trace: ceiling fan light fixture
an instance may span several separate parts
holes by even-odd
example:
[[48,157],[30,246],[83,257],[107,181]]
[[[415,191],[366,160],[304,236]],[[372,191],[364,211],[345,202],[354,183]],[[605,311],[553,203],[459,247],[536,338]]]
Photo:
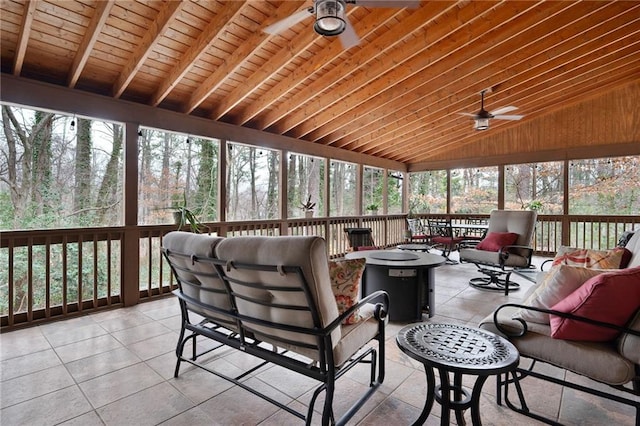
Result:
[[315,5],[316,19],[314,26],[314,30],[319,34],[325,36],[333,36],[341,34],[345,30],[346,24],[344,15],[345,13],[345,4],[343,0],[317,0]]
[[487,130],[489,127],[489,118],[478,118],[474,120],[474,129],[477,130]]

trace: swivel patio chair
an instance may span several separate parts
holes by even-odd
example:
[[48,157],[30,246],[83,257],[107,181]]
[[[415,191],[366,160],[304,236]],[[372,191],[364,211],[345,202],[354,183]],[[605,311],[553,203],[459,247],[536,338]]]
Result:
[[457,262],[449,257],[452,251],[458,250],[458,244],[464,240],[463,238],[456,235],[453,231],[451,220],[447,218],[448,219],[428,219],[429,232],[431,236],[430,240],[433,248],[440,249],[448,264],[457,264]]
[[536,224],[537,216],[536,211],[526,210],[493,210],[490,215],[486,237],[480,241],[474,241],[466,240],[460,243],[460,262],[475,263],[479,272],[486,276],[473,278],[468,282],[472,286],[480,289],[502,291],[507,295],[510,289],[514,291],[519,289],[519,283],[510,282],[510,274],[516,268],[530,268],[533,251],[531,245]]
[[430,243],[431,235],[426,231],[421,219],[417,218],[407,218],[408,229],[411,233],[410,242],[414,243],[422,243],[426,244]]
[[371,228],[345,228],[344,230],[350,247],[352,251],[372,250],[376,250],[377,248],[374,243],[372,236],[372,232]]

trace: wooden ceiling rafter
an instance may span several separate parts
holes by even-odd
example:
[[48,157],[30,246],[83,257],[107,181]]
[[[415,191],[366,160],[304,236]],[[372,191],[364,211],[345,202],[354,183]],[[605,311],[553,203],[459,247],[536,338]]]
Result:
[[97,2],[95,10],[81,43],[77,50],[70,70],[68,75],[67,86],[73,88],[76,84],[82,72],[104,26],[109,16],[111,10],[115,3],[115,0]]
[[[559,113],[569,107],[585,103],[603,93],[601,89],[608,91],[625,87],[638,81],[637,75],[640,70],[640,61],[631,71],[629,66],[625,65],[626,69],[615,72],[611,76],[611,81],[607,81],[599,80],[597,84],[590,85],[589,90],[581,93],[580,95],[570,94],[562,98],[562,102],[551,106],[546,110],[544,114],[540,113],[532,116],[532,120]],[[461,150],[468,150],[472,148],[473,144],[477,143],[477,139],[466,137],[455,142],[450,141],[438,146],[433,153],[433,157],[457,152]],[[493,135],[499,135],[501,132],[516,128],[511,122],[504,122],[498,125],[496,131]],[[553,150],[556,147],[548,147]]]
[[[497,82],[506,81],[511,78],[511,84],[516,84],[524,72],[535,67],[544,66],[555,69],[565,59],[562,53],[568,53],[580,49],[593,50],[589,45],[593,39],[603,37],[612,32],[626,32],[625,26],[629,24],[629,17],[611,9],[609,18],[594,26],[587,18],[558,29],[555,33],[546,38],[533,40],[529,43],[481,69],[476,69],[464,76],[458,78],[458,87],[462,86],[465,89],[458,89],[456,93],[452,93],[453,80],[443,83],[437,82],[438,89],[429,96],[437,101],[422,106],[423,113],[402,117],[392,117],[388,116],[384,118],[384,127],[371,131],[366,130],[351,134],[343,144],[340,140],[332,145],[353,151],[366,146],[371,149],[383,144],[389,134],[401,135],[401,130],[419,127],[426,116],[446,118],[452,117],[447,126],[461,118],[455,115],[466,107],[459,102],[451,103],[455,99],[459,100],[469,95],[468,86],[492,87]],[[574,35],[577,26],[582,32]],[[493,109],[505,105],[493,105]],[[614,34],[611,38],[618,39]],[[487,100],[491,101],[491,94]]]
[[[355,90],[354,85],[361,86],[367,84],[362,80],[348,78],[351,74],[366,66],[365,78],[370,81],[385,73],[392,67],[397,66],[397,61],[405,62],[401,59],[393,59],[399,54],[393,48],[417,30],[424,32],[424,28],[436,18],[453,9],[457,9],[457,5],[437,2],[434,7],[422,9],[413,14],[373,41],[368,47],[352,54],[344,68],[343,75],[337,77],[343,80],[341,84],[330,80],[336,78],[334,73],[317,80],[295,96],[287,100],[285,105],[289,108],[280,107],[261,118],[259,129],[266,129],[267,125],[274,132],[298,138],[302,136],[290,130],[302,122],[318,122],[316,116],[342,99],[346,96],[341,92]],[[372,60],[382,53],[376,46],[386,46],[384,60]],[[331,88],[330,94],[322,93]],[[336,113],[332,118],[339,117]]]
[[[235,73],[237,69],[241,67],[249,54],[253,52],[269,40],[269,35],[261,31],[257,31],[252,35],[237,49],[233,53],[222,65],[212,72],[205,82],[196,89],[186,104],[183,108],[182,112],[189,113],[196,109],[202,102],[224,83],[227,77]],[[268,18],[264,24],[267,25],[274,23],[296,12],[304,3],[303,1],[284,1],[276,10],[272,16]]]
[[[567,60],[563,66],[559,66],[557,70],[549,71],[545,74],[526,79],[514,86],[501,90],[500,95],[501,103],[498,107],[516,103],[526,109],[533,111],[544,110],[551,107],[561,99],[567,88],[576,85],[587,84],[597,88],[597,84],[592,83],[601,76],[606,76],[617,69],[616,63],[621,61],[628,64],[630,55],[640,57],[638,48],[640,33],[636,33],[635,41],[630,43],[628,39],[616,41],[622,47],[606,54],[601,50],[582,56],[571,61]],[[446,121],[437,125],[441,129],[438,138],[446,138],[453,136],[450,130],[453,124]],[[462,127],[453,134],[456,138],[474,135],[469,124],[468,131]],[[438,139],[433,137],[434,127],[423,130],[430,140],[437,144]],[[491,126],[498,125],[516,124],[493,120]],[[406,153],[411,154],[411,142],[405,145]],[[420,135],[415,133],[407,134],[413,140]],[[578,97],[586,90],[581,87]],[[548,92],[549,100],[542,96]],[[579,81],[573,82],[574,78]],[[634,69],[633,62],[631,69]],[[563,68],[564,72],[559,73]]]
[[27,0],[24,9],[21,26],[18,37],[17,46],[15,50],[15,55],[13,63],[13,74],[17,76],[21,75],[22,68],[31,31],[34,15],[37,5],[37,0]]
[[[570,86],[571,82],[559,77],[555,79],[563,80],[554,88],[548,89],[546,95],[536,87],[531,88],[529,96],[533,98],[536,105],[541,105],[542,110],[566,103],[572,103],[593,96],[592,90],[596,90],[608,84],[607,78],[615,81],[630,82],[637,78],[637,74],[640,70],[640,62],[622,65],[627,68],[621,71],[621,75],[617,74],[615,64],[608,63],[607,68],[608,72],[597,75],[585,80],[582,75],[573,78],[583,80],[580,84],[573,84],[574,87],[578,87],[582,89],[577,96],[575,92],[562,96],[562,88]],[[469,123],[465,128],[461,128],[452,132],[443,129],[438,137],[433,137],[432,132],[428,131],[421,134],[417,131],[410,136],[412,142],[408,142],[404,147],[402,156],[391,155],[395,161],[402,161],[402,158],[418,155],[424,148],[424,143],[428,142],[430,146],[434,145],[438,148],[433,148],[432,154],[451,145],[461,146],[466,142],[473,142],[477,133]],[[518,123],[494,120],[491,125],[492,129],[496,131],[516,125]],[[540,114],[532,113],[527,117],[534,118]],[[384,150],[368,154],[384,154]],[[630,80],[625,79],[630,76]]]
[[[319,55],[315,55],[298,68],[284,78],[271,89],[272,96],[261,99],[243,109],[232,122],[236,124],[244,124],[253,119],[252,126],[259,129],[265,129],[287,113],[287,108],[274,107],[273,111],[269,113],[271,118],[256,118],[275,103],[284,103],[288,104],[288,100],[284,102],[277,102],[280,98],[284,97],[295,88],[299,88],[301,84],[327,65],[338,58],[345,57],[343,63],[346,68],[350,69],[349,64],[355,60],[346,53],[339,39],[333,39],[322,51]],[[354,25],[356,31],[362,38],[366,37],[375,30],[375,26],[387,21],[401,12],[390,8],[378,15],[370,14]],[[313,34],[311,26],[307,26],[304,30]]]
[[180,11],[181,6],[181,2],[168,1],[162,7],[142,39],[140,44],[131,55],[120,75],[118,79],[114,84],[112,90],[112,97],[119,98],[140,69],[147,58],[159,42],[159,36],[165,32],[174,22]]
[[193,44],[191,44],[176,66],[174,66],[170,73],[162,82],[158,87],[152,96],[149,102],[150,106],[158,106],[201,58],[214,41],[219,38],[222,32],[226,30],[228,23],[234,21],[234,17],[241,13],[244,4],[241,2],[233,2],[230,6],[225,6],[223,11],[219,14],[204,27]]
[[[265,81],[269,80],[280,71],[303,51],[307,50],[311,44],[315,43],[319,36],[312,30],[311,25],[307,24],[303,30],[304,34],[289,41],[274,55],[272,60],[265,66],[260,68],[247,80],[246,84],[241,85],[217,107],[211,115],[214,120],[221,118],[245,99]],[[366,37],[378,27],[401,12],[390,8],[375,16],[369,13],[366,20],[355,23],[354,28],[361,38]],[[332,61],[332,54],[323,52],[322,56],[316,59],[314,65],[307,66],[305,72],[298,72],[297,77],[291,78],[286,77],[282,82],[287,83],[286,91],[290,90],[292,86],[308,78],[310,73],[319,70],[319,65]],[[236,124],[240,121],[248,121],[255,113],[250,116],[244,114],[241,118],[230,120]],[[335,57],[340,56],[343,49],[341,43],[339,39],[333,43],[339,43],[341,47],[334,49]]]
[[[473,112],[477,110],[478,94],[473,89],[495,86],[496,82],[509,80],[511,85],[515,85],[519,83],[524,73],[533,68],[535,59],[538,58],[542,61],[548,61],[548,50],[544,50],[551,36],[538,43],[540,36],[539,32],[543,32],[544,28],[532,27],[530,35],[524,38],[532,42],[528,45],[524,45],[520,48],[509,46],[504,48],[511,53],[503,57],[498,57],[496,61],[488,62],[484,67],[475,69],[468,67],[469,73],[464,76],[457,76],[459,91],[453,94],[449,83],[447,83],[447,75],[440,76],[430,82],[431,86],[441,88],[431,94],[430,99],[438,99],[433,103],[421,106],[422,114],[410,119],[399,117],[388,116],[382,119],[385,125],[389,123],[389,132],[396,132],[395,135],[403,134],[397,131],[402,127],[412,130],[412,126],[420,127],[424,125],[423,115],[433,117],[437,125],[449,128],[462,119],[457,112]],[[365,145],[370,149],[375,149],[376,145],[385,145],[384,135],[378,135],[379,139],[375,140],[371,138],[358,142],[362,135],[351,135],[350,145],[335,145],[349,149],[356,149]],[[490,110],[503,106],[509,105],[508,100],[500,98],[500,105],[490,104]],[[474,104],[473,109],[466,110],[469,96]],[[559,28],[560,33],[558,42],[562,42],[565,35]],[[394,108],[394,104],[390,104],[390,109]],[[435,126],[428,126],[433,131]],[[487,100],[491,102],[492,94]],[[449,96],[448,100],[443,98]]]
[[[469,29],[477,37],[469,39],[457,34],[441,39],[433,48],[439,53],[428,58],[422,58],[419,64],[415,66],[420,72],[411,73],[403,68],[395,68],[389,77],[395,80],[402,79],[407,87],[411,87],[411,91],[399,92],[393,88],[378,91],[377,95],[359,109],[347,99],[343,102],[354,110],[349,114],[355,125],[349,126],[352,130],[364,119],[379,120],[390,112],[397,111],[396,115],[401,115],[408,104],[412,102],[424,103],[424,99],[434,88],[444,84],[451,70],[465,63],[470,63],[469,69],[474,70],[479,62],[490,62],[493,56],[487,52],[501,51],[500,43],[493,40],[500,40],[506,44],[513,41],[515,36],[523,32],[542,19],[539,14],[542,10],[539,3],[527,3],[528,8],[519,2],[508,2],[500,5],[500,9],[491,14],[491,19],[480,16],[477,21],[469,21]],[[323,143],[321,139],[326,137],[329,132],[334,132],[348,124],[341,120],[335,120],[322,128],[323,132],[318,132],[308,135],[310,139]],[[467,89],[469,98],[484,89],[475,84]],[[564,7],[559,5],[557,9],[547,8],[543,10],[553,15]],[[507,16],[512,16],[507,25],[497,26],[497,22],[503,22]],[[464,27],[460,27],[460,31],[464,33]],[[337,138],[333,139],[325,142],[333,142]],[[352,98],[365,97],[356,95]],[[499,37],[495,32],[501,32]],[[438,84],[437,80],[444,80]]]

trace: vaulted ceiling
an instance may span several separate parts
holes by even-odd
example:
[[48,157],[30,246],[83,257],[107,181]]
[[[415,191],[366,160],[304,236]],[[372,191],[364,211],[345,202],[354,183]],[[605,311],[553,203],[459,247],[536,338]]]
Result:
[[471,119],[458,113],[479,111],[481,90],[490,89],[484,104],[489,111],[515,105],[524,117],[521,121],[492,121],[487,134],[519,126],[545,114],[640,79],[640,1],[422,1],[417,8],[390,8],[347,5],[347,15],[361,41],[346,50],[338,37],[323,37],[313,32],[313,15],[277,34],[266,34],[264,28],[313,5],[312,0],[302,1],[185,1],[1,0],[1,72],[277,134],[410,164],[421,163],[441,153],[461,151],[480,136]]

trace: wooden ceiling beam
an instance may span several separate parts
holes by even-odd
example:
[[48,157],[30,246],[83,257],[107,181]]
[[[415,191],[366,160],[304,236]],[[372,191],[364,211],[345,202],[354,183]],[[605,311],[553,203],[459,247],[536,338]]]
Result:
[[[256,31],[235,50],[230,57],[226,58],[223,64],[215,69],[193,93],[188,101],[182,109],[183,113],[190,113],[194,110],[224,83],[227,78],[236,72],[253,52],[260,48],[268,41],[269,35],[260,30]],[[262,28],[287,17],[296,12],[306,2],[302,1],[284,1],[270,17],[263,23]]]
[[20,30],[18,37],[13,65],[13,75],[19,76],[21,73],[28,44],[31,32],[34,14],[37,6],[37,0],[27,0],[24,8]]
[[[414,91],[411,85],[416,81],[419,87],[425,85],[424,73],[428,71],[428,76],[432,75],[431,70],[438,70],[433,73],[437,75],[455,68],[458,64],[452,64],[449,58],[453,54],[466,56],[485,48],[489,42],[482,39],[485,34],[506,21],[521,15],[539,4],[532,2],[519,2],[515,3],[503,3],[486,10],[482,13],[473,13],[474,9],[465,8],[461,13],[466,11],[466,15],[450,17],[452,32],[441,32],[442,23],[433,29],[429,29],[425,37],[434,37],[434,43],[428,46],[428,54],[416,56],[402,67],[395,67],[387,74],[341,100],[339,117],[312,130],[309,121],[295,129],[292,135],[304,135],[305,139],[319,141],[328,134],[344,126],[353,127],[344,119],[348,116],[353,123],[366,116],[373,122],[377,117],[371,113],[393,99],[409,97]],[[318,123],[324,123],[326,118],[336,113],[332,108],[325,108],[318,116]],[[390,86],[390,81],[399,82]],[[458,22],[464,22],[463,26]],[[506,25],[500,28],[510,27]]]
[[77,82],[83,70],[97,40],[109,16],[111,10],[115,3],[115,0],[109,0],[107,1],[101,1],[97,2],[93,15],[84,35],[81,43],[76,52],[67,81],[67,86],[73,88]]
[[202,30],[195,41],[182,56],[177,64],[172,69],[170,73],[162,82],[155,91],[150,100],[149,105],[154,106],[158,106],[201,58],[206,52],[214,41],[219,38],[222,32],[227,30],[230,23],[235,21],[236,17],[241,14],[245,3],[240,1],[235,1],[224,5],[221,10]]
[[[535,103],[541,111],[549,111],[565,103],[572,103],[591,96],[603,86],[626,81],[630,75],[637,74],[640,69],[640,54],[637,54],[638,46],[630,46],[626,53],[636,55],[638,59],[631,63],[625,58],[612,62],[605,61],[595,70],[585,73],[578,73],[572,77],[564,75],[550,79],[545,83],[531,87],[528,93],[529,101]],[[429,130],[425,132],[415,131],[411,137],[411,142],[403,145],[402,155],[390,155],[398,162],[401,158],[408,162],[421,161],[416,158],[423,158],[424,154],[425,142],[429,143],[429,153],[428,157],[451,145],[458,147],[466,141],[472,142],[478,138],[478,132],[474,131],[470,124],[447,130],[441,130],[437,137]],[[491,129],[497,129],[522,124],[519,122],[502,122],[498,120],[492,120]],[[382,148],[374,152],[367,152],[368,155],[384,155],[386,149]],[[534,113],[527,116],[530,120],[541,113]],[[568,91],[568,87],[579,89]]]
[[[639,83],[637,64],[636,69],[620,69],[620,72],[609,76],[611,81],[600,81],[598,86],[592,86],[589,92],[582,91],[579,95],[572,98],[566,97],[564,104],[560,104],[546,110],[544,114],[539,114],[534,118],[539,119],[550,116],[557,117],[560,119],[564,116],[563,111],[590,100],[609,91],[625,88],[634,83]],[[413,165],[428,163],[452,153],[457,157],[460,151],[464,151],[473,156],[477,149],[478,144],[485,140],[495,138],[504,132],[513,131],[519,131],[518,127],[523,126],[525,134],[530,127],[531,123],[520,123],[514,126],[510,125],[500,128],[495,132],[489,134],[484,137],[466,138],[454,144],[448,144],[439,149],[438,147],[437,152],[430,151],[426,161],[418,161],[410,163]],[[636,105],[631,105],[627,112],[631,112],[626,118],[633,120],[633,109]],[[635,147],[634,153],[639,150],[640,144],[634,142]],[[591,116],[589,115],[582,119],[591,122]],[[537,152],[538,147],[528,147],[533,151]],[[530,152],[524,151],[519,153],[526,156]],[[629,140],[634,140],[635,135],[629,135]],[[564,148],[554,146],[549,148],[562,149]],[[627,127],[634,129],[633,125]],[[545,141],[540,141],[543,146]],[[535,125],[539,121],[533,121]],[[560,133],[565,130],[559,129]],[[591,129],[585,131],[589,133]],[[582,158],[573,156],[572,158]]]
[[[313,122],[316,126],[320,123],[314,116],[324,109],[339,102],[348,94],[366,84],[368,80],[374,79],[409,59],[427,48],[417,43],[407,43],[401,50],[402,41],[418,30],[422,36],[428,33],[431,40],[431,33],[423,30],[430,22],[448,12],[455,16],[458,11],[458,4],[436,2],[428,7],[417,10],[375,40],[363,49],[354,53],[350,59],[349,65],[342,66],[340,73],[329,72],[286,101],[287,109],[274,110],[260,119],[259,128],[279,120],[273,127],[274,132],[284,134],[304,121],[306,123]],[[443,31],[453,30],[448,25],[434,26],[432,31],[439,34]],[[476,8],[491,7],[491,3],[474,3]],[[359,72],[359,78],[353,78],[352,74],[356,74],[361,67],[366,67],[364,72]],[[304,134],[298,131],[290,135],[299,138]],[[334,119],[340,115],[339,111],[330,118]],[[381,55],[382,60],[372,60]]]
[[[414,114],[408,115],[401,109],[378,120],[380,126],[373,131],[361,130],[352,133],[347,137],[340,135],[345,143],[333,143],[332,145],[358,151],[365,147],[369,149],[385,144],[392,133],[395,138],[401,138],[403,131],[408,132],[417,127],[424,126],[426,117],[439,124],[444,119],[455,121],[460,118],[457,113],[465,110],[467,106],[463,99],[468,97],[469,93],[466,87],[490,87],[497,82],[511,87],[522,83],[522,79],[533,70],[539,70],[543,67],[553,69],[562,65],[564,60],[590,52],[595,48],[593,40],[599,40],[604,36],[616,40],[628,30],[624,26],[629,24],[630,15],[621,14],[618,8],[608,6],[606,17],[601,10],[598,14],[600,25],[594,26],[590,16],[585,16],[580,21],[568,22],[565,27],[561,27],[547,37],[542,38],[534,34],[525,34],[522,38],[532,42],[513,49],[510,54],[500,56],[497,61],[489,63],[482,69],[469,70],[466,76],[461,76],[452,80],[448,74],[444,74],[427,85],[439,89],[429,94],[430,103],[415,102],[415,106],[405,100],[402,104],[412,109]],[[506,105],[493,105],[495,109]],[[399,105],[389,105],[391,110]],[[501,98],[501,103],[507,102]]]
[[[424,97],[437,86],[432,81],[446,75],[450,78],[452,70],[464,69],[473,72],[479,67],[503,55],[509,48],[500,46],[505,44],[514,46],[521,42],[517,37],[539,22],[556,14],[567,7],[571,7],[572,3],[556,3],[553,8],[537,3],[524,5],[519,2],[508,2],[503,4],[487,17],[481,16],[478,21],[469,21],[466,26],[459,29],[462,35],[455,33],[434,45],[432,50],[439,53],[426,58],[420,58],[420,64],[412,64],[411,69],[416,69],[421,72],[410,72],[404,67],[397,67],[383,80],[366,88],[366,94],[356,94],[349,99],[345,99],[341,104],[345,108],[341,112],[343,116],[339,119],[334,120],[308,135],[308,139],[316,141],[332,132],[349,125],[342,117],[350,117],[352,121],[351,128],[355,128],[365,120],[376,120],[382,118],[390,111],[395,111],[412,102],[424,103]],[[386,79],[404,82],[400,87],[395,86],[384,89]],[[478,93],[485,87],[478,87],[468,93]],[[367,102],[363,106],[356,102],[366,98]],[[464,36],[465,29],[470,33],[469,37]],[[322,113],[330,114],[334,112],[329,110]],[[507,21],[503,26],[498,23]],[[411,90],[401,89],[408,86]],[[467,68],[462,67],[467,62]],[[457,41],[464,40],[464,44]]]
[[112,95],[115,99],[120,97],[143,64],[148,57],[159,40],[159,36],[165,32],[175,20],[179,12],[182,2],[169,1],[164,3],[162,7],[143,37],[139,45],[132,54],[115,82],[112,87]]
[[[344,56],[344,60],[340,63],[346,69],[350,69],[355,60],[344,48],[339,39],[335,38],[333,42],[329,43],[320,54],[307,59],[302,66],[296,69],[289,75],[269,90],[269,94],[258,101],[254,102],[239,113],[233,122],[237,124],[244,124],[260,114],[275,103],[279,101],[280,105],[275,107],[268,115],[261,116],[255,120],[254,127],[264,129],[270,126],[276,121],[285,116],[290,110],[287,106],[289,101],[282,102],[281,98],[314,74],[320,72],[329,64],[337,58]],[[395,17],[402,10],[384,9],[375,14],[369,14],[362,20],[354,24],[354,28],[361,38],[367,37],[379,27]]]
[[[524,78],[520,83],[502,91],[501,96],[502,106],[512,103],[517,103],[525,111],[540,111],[554,106],[553,99],[563,99],[567,94],[568,89],[586,79],[597,79],[602,75],[606,75],[620,59],[636,53],[634,50],[640,41],[637,36],[632,42],[628,37],[609,46],[611,51],[607,53],[606,49],[601,49],[571,60],[566,58],[564,64],[555,69],[549,69],[546,73],[538,74],[532,71],[528,78]],[[450,115],[435,125],[423,124],[416,129],[403,135],[395,135],[396,140],[400,141],[408,139],[413,140],[419,139],[421,135],[426,136],[432,144],[437,146],[440,140],[455,139],[475,134],[475,132],[469,133],[470,126]],[[380,150],[373,147],[363,150],[370,154],[376,154],[380,155],[389,144],[379,143]],[[411,155],[413,143],[405,143],[403,152]],[[493,120],[492,125],[503,124],[498,120]],[[549,99],[544,99],[543,93],[547,95]],[[531,118],[531,114],[527,114],[527,118]]]
[[[248,78],[245,84],[239,86],[217,106],[211,116],[214,119],[219,119],[246,98],[265,82],[269,80],[284,68],[293,59],[302,53],[320,37],[313,30],[309,24],[305,29],[303,34],[286,43],[278,52],[274,54],[272,60],[260,68]],[[278,85],[283,87],[270,88],[267,96],[262,96],[260,101],[252,103],[250,112],[245,109],[238,114],[239,118],[232,118],[233,124],[243,124],[258,113],[253,111],[260,111],[276,102],[280,96],[294,88],[297,84],[308,78],[310,73],[317,69],[319,64],[330,62],[332,55],[336,57],[344,53],[343,48],[335,48],[332,53],[325,53],[335,42],[326,47],[321,55],[316,55],[305,63],[306,72],[302,72],[299,66],[289,77],[285,78]],[[382,11],[377,15],[368,14],[363,22],[354,23],[354,28],[362,37],[366,37],[381,25],[400,12],[391,9]],[[313,65],[307,65],[310,61],[314,61]]]

